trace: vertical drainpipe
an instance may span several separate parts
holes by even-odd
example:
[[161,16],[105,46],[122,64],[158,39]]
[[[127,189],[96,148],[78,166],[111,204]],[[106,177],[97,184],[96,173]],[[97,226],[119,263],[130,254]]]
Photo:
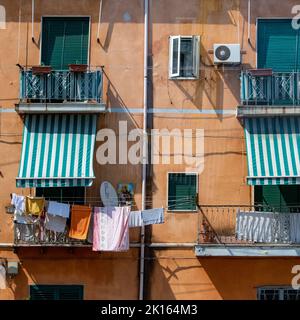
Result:
[[247,39],[248,37],[248,43],[250,43],[251,39],[251,0],[248,0],[248,34]]
[[[148,0],[144,0],[144,84],[143,105],[144,109],[143,116],[143,147],[142,180],[142,210],[146,210],[146,192],[147,164],[148,158],[147,127],[147,112],[148,90],[148,18],[149,2]],[[140,252],[140,272],[139,295],[139,300],[144,300],[144,274],[145,252],[145,228],[143,225],[141,228],[140,241],[141,245]]]
[[36,1],[32,0],[32,42],[34,42],[34,18],[35,6],[35,2]]

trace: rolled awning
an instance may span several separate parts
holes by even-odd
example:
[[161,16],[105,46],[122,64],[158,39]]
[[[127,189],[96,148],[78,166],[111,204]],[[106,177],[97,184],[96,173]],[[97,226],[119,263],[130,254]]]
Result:
[[247,178],[247,183],[251,185],[279,185],[300,184],[300,117],[271,117],[269,118],[249,118],[245,119],[245,133],[249,176]]
[[93,182],[94,177],[93,166],[93,156],[95,140],[97,115],[78,115],[73,114],[69,115],[51,115],[26,115],[24,124],[23,137],[23,141],[20,164],[18,176],[16,180],[17,187],[58,187],[81,186],[90,186]]

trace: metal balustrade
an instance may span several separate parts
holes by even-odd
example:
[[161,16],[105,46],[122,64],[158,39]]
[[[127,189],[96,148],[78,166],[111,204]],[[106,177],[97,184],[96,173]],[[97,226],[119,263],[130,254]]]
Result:
[[300,105],[300,72],[274,72],[270,75],[256,75],[249,71],[246,71],[241,73],[241,104],[246,105]]
[[[285,244],[300,243],[300,234],[298,234],[298,240],[295,240],[295,232],[297,233],[300,228],[300,207],[276,208],[270,208],[259,206],[201,206],[199,209],[198,244],[253,244],[261,242],[258,241],[240,238],[237,233],[237,216],[238,212],[245,212],[245,214],[256,213],[257,218],[261,217],[263,219],[267,213],[272,216],[272,240],[268,241],[268,245],[277,244]],[[253,223],[252,224],[250,219],[246,226],[247,232],[249,235],[256,233],[257,224]]]
[[20,98],[22,102],[49,102],[47,103],[56,102],[83,102],[100,103],[102,100],[102,71],[99,67],[93,70],[88,70],[85,72],[59,71],[59,70],[52,71],[46,74],[34,74],[31,69],[26,70],[26,69],[21,70],[20,79]]
[[23,224],[15,222],[14,225],[14,243],[17,247],[19,245],[28,246],[43,245],[58,246],[62,246],[66,245],[71,246],[91,246],[91,244],[86,241],[77,240],[75,239],[69,238],[68,234],[69,234],[68,228],[66,228],[65,232],[61,233],[55,232],[48,230],[41,226],[39,222],[31,224]]

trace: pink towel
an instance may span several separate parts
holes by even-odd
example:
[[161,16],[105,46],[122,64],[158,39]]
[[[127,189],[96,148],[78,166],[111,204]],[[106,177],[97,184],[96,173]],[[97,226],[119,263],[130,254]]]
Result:
[[130,207],[104,207],[106,208],[94,207],[94,219],[93,242],[93,251],[125,251],[129,250],[129,223]]

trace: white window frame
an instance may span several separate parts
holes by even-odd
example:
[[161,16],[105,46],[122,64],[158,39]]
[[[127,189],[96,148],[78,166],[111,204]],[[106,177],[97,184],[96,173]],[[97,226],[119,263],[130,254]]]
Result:
[[[175,36],[170,36],[169,39],[169,79],[174,80],[178,79],[181,80],[192,80],[199,79],[200,57],[200,36],[193,35],[191,36],[184,36],[179,35]],[[193,59],[192,59],[194,76],[192,77],[184,77],[180,76],[180,61],[181,41],[183,39],[192,39],[192,51],[193,49],[192,55]],[[173,74],[173,57],[174,51],[173,53],[174,45],[174,40],[178,40],[178,49],[179,55],[178,53],[177,68],[177,72]]]
[[167,172],[167,190],[166,194],[167,194],[166,204],[167,212],[175,212],[180,213],[180,212],[184,213],[185,212],[191,212],[193,213],[198,212],[197,206],[195,210],[179,210],[169,209],[169,175],[172,174],[180,174],[191,175],[195,175],[196,177],[196,198],[197,198],[199,194],[199,189],[198,191],[199,185],[199,177],[198,173],[192,172],[187,172],[181,171],[183,172]]

